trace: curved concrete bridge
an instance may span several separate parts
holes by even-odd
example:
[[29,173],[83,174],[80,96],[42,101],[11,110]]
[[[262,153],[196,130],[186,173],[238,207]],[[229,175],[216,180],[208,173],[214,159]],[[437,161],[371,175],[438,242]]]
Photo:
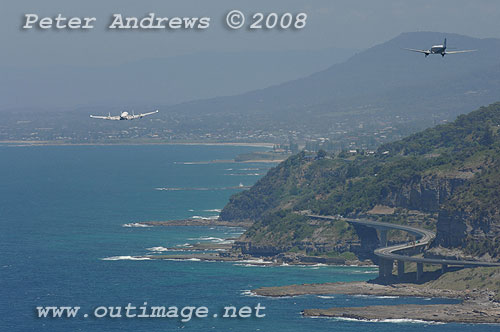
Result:
[[[379,263],[379,277],[386,277],[392,274],[394,261],[398,261],[398,277],[402,277],[404,273],[404,262],[413,262],[417,263],[417,273],[416,275],[417,281],[421,279],[423,272],[423,264],[441,265],[443,273],[449,265],[469,267],[490,266],[500,266],[500,263],[476,261],[424,258],[401,254],[405,251],[413,251],[417,249],[425,248],[435,237],[435,233],[431,231],[410,226],[394,224],[385,222],[372,221],[368,219],[352,219],[344,218],[340,219],[332,216],[314,215],[307,215],[308,217],[317,219],[338,220],[342,220],[352,224],[360,225],[377,229],[380,234],[380,241],[381,247],[375,250],[374,254],[380,258]],[[391,246],[387,246],[387,231],[392,229],[405,231],[415,236],[418,240],[414,241]]]

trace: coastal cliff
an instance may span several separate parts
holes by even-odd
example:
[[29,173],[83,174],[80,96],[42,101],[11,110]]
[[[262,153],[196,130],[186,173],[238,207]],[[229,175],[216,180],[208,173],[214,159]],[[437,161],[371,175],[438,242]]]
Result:
[[[253,220],[253,224],[235,246],[240,250],[253,254],[272,255],[291,252],[311,256],[337,257],[351,252],[360,257],[367,257],[378,241],[377,232],[361,227],[355,227],[340,221],[324,222],[313,221],[303,215],[309,213],[349,217],[367,217],[378,220],[421,227],[437,231],[437,236],[428,255],[435,256],[473,257],[489,260],[500,260],[500,215],[498,204],[500,197],[500,102],[459,117],[454,122],[428,129],[399,141],[383,145],[373,153],[362,151],[351,153],[345,151],[331,155],[321,152],[314,154],[302,152],[289,158],[272,169],[250,189],[232,196],[220,216],[220,220],[233,221]],[[396,242],[408,239],[410,235],[392,230],[388,241]]]
[[483,170],[476,176],[459,188],[455,194],[443,204],[439,214],[437,225],[437,235],[433,247],[429,253],[433,253],[443,256],[462,258],[467,257],[474,257],[489,261],[494,261],[500,259],[500,207],[499,203],[500,197],[500,159],[496,157],[489,159]]
[[416,210],[426,212],[438,212],[442,204],[453,195],[456,189],[465,183],[467,179],[463,177],[443,177],[435,174],[431,174],[423,177],[417,177],[402,185],[401,189],[390,193],[387,196],[383,201],[385,205],[404,208],[411,210]]

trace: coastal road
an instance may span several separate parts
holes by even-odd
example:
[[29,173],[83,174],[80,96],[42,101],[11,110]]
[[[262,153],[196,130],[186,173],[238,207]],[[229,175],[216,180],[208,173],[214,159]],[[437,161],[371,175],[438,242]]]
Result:
[[406,262],[412,262],[428,264],[463,266],[469,267],[490,266],[500,266],[500,263],[479,261],[459,260],[425,258],[415,257],[399,254],[397,252],[404,250],[428,245],[435,237],[435,233],[431,231],[410,226],[394,224],[385,222],[372,221],[368,219],[362,219],[338,218],[333,216],[313,215],[307,215],[307,216],[314,219],[341,220],[353,224],[361,225],[381,230],[388,230],[392,229],[405,231],[418,237],[417,241],[382,247],[375,250],[374,254],[383,259],[392,261],[396,260]]

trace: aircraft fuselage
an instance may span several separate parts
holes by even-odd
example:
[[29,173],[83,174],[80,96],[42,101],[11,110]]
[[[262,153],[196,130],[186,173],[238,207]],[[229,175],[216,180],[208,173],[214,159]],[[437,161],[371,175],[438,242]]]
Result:
[[120,115],[120,120],[128,120],[129,118],[129,113],[125,111],[126,112],[122,112]]
[[430,52],[432,54],[441,54],[441,55],[445,54],[447,48],[442,45],[435,45],[431,47]]

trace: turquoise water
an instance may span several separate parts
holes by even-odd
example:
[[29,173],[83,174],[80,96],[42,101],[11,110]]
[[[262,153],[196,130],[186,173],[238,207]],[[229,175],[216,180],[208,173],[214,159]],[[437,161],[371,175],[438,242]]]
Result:
[[[242,229],[227,227],[123,227],[134,222],[185,218],[195,216],[213,218],[240,184],[251,185],[272,165],[267,164],[193,163],[201,161],[233,159],[236,154],[258,150],[250,147],[181,146],[102,146],[4,147],[0,149],[0,287],[0,331],[171,331],[181,329],[193,331],[384,331],[391,329],[402,331],[417,331],[424,327],[431,331],[453,331],[460,329],[471,331],[497,331],[499,326],[485,325],[403,323],[374,323],[305,318],[299,314],[303,308],[326,308],[334,306],[359,306],[373,304],[432,303],[447,303],[453,300],[362,297],[337,295],[323,296],[305,296],[275,299],[251,296],[248,291],[256,287],[297,283],[366,280],[376,276],[376,269],[355,267],[297,266],[263,267],[240,263],[222,263],[187,261],[130,260],[131,256],[150,254],[153,247],[174,247],[202,241],[218,241],[241,234]],[[186,323],[174,318],[84,318],[83,313],[92,313],[97,306],[141,306],[145,301],[150,306],[207,306],[211,312],[208,318],[194,318]],[[221,314],[225,306],[255,306],[259,303],[265,307],[265,318],[214,318],[213,313]],[[76,318],[36,318],[36,306],[81,306],[81,311]],[[158,190],[154,188],[175,188],[179,190]]]

